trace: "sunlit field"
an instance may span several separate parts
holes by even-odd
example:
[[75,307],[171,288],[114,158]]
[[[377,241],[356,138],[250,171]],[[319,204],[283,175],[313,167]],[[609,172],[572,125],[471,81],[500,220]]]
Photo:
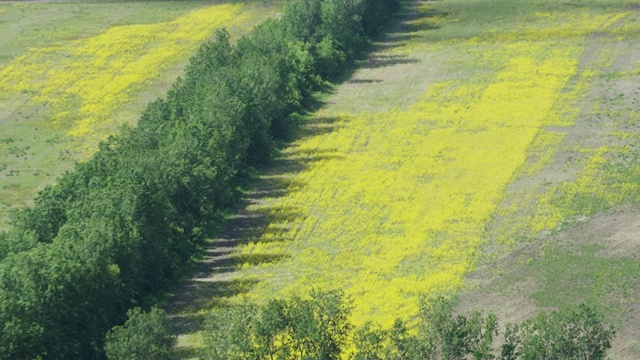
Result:
[[31,50],[11,62],[0,74],[0,88],[9,93],[30,94],[30,101],[47,105],[53,109],[50,120],[52,124],[72,124],[67,135],[84,140],[79,144],[83,153],[90,154],[95,148],[96,141],[103,138],[126,119],[113,116],[119,105],[130,101],[134,91],[159,75],[167,68],[193,51],[196,46],[210,35],[213,29],[247,20],[240,13],[242,5],[217,5],[194,11],[173,21],[153,24],[119,26],[111,28],[99,36]]
[[[620,1],[591,1],[577,7],[545,1],[447,1],[434,5],[421,5],[407,10],[421,15],[399,25],[400,31],[389,36],[347,83],[338,87],[325,108],[311,118],[302,138],[284,151],[283,160],[303,170],[265,177],[264,181],[286,183],[286,194],[257,202],[249,210],[266,214],[267,226],[237,250],[241,271],[236,279],[239,284],[251,284],[236,297],[254,299],[308,294],[311,289],[342,288],[353,298],[355,324],[371,321],[389,327],[397,317],[410,321],[416,313],[420,295],[452,294],[465,289],[465,278],[487,255],[487,245],[509,249],[537,236],[559,230],[563,224],[594,213],[580,204],[580,197],[587,196],[592,207],[605,202],[607,208],[638,198],[638,183],[628,172],[637,172],[637,165],[622,172],[611,168],[612,154],[630,154],[637,132],[611,129],[609,145],[598,146],[566,138],[584,112],[581,104],[588,102],[593,84],[616,59],[618,52],[591,52],[594,44],[637,38],[638,14]],[[567,166],[567,175],[544,178],[559,154],[580,151],[584,158]],[[513,187],[529,178],[528,186]]]
[[92,4],[8,4],[0,6],[0,23],[8,37],[0,43],[0,118],[0,217],[4,219],[8,208],[24,204],[35,192],[77,161],[85,160],[96,151],[98,142],[114,132],[123,124],[133,124],[148,101],[162,95],[180,73],[185,62],[200,43],[211,37],[214,30],[225,27],[235,34],[246,33],[254,25],[276,12],[276,5],[247,3],[221,4],[159,2],[155,3]]
[[[214,235],[192,282],[178,284],[164,303],[180,334],[178,353],[193,357],[202,343],[199,332],[206,311],[221,306],[309,295],[312,290],[343,289],[353,309],[351,321],[358,327],[368,322],[388,329],[398,317],[414,326],[420,298],[438,295],[459,295],[461,310],[495,311],[502,321],[519,321],[541,312],[583,302],[599,309],[619,333],[611,353],[614,359],[640,359],[640,219],[640,80],[640,0],[444,0],[440,1],[405,1],[397,18],[341,82],[314,96],[318,110],[307,115],[273,160],[248,171],[257,178],[246,179],[246,204]],[[118,4],[0,4],[0,166],[0,231],[6,224],[8,209],[26,205],[38,190],[53,182],[57,175],[95,153],[98,143],[124,125],[133,125],[146,103],[165,93],[195,49],[219,27],[229,28],[234,39],[270,16],[277,16],[282,2],[126,3]]]

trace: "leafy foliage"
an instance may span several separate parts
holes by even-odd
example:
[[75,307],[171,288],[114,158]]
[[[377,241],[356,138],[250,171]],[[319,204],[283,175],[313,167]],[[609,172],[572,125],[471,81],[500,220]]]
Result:
[[[507,324],[501,352],[497,353],[494,341],[498,335],[498,318],[493,314],[484,315],[480,312],[453,315],[453,301],[442,297],[432,298],[422,302],[416,329],[409,329],[406,323],[398,319],[390,329],[375,328],[370,322],[355,331],[349,319],[351,304],[341,291],[315,292],[308,301],[295,297],[290,300],[273,299],[260,307],[252,304],[213,310],[206,319],[204,336],[207,345],[202,357],[209,359],[337,359],[352,349],[349,358],[353,360],[408,360],[428,359],[432,360],[495,359],[505,360],[570,359],[604,359],[615,332],[602,324],[599,313],[586,305],[545,314],[518,324]],[[348,339],[352,340],[352,347],[348,347]]]
[[606,358],[606,350],[611,347],[611,341],[616,333],[613,329],[604,327],[600,319],[600,315],[592,308],[584,304],[582,304],[575,308],[569,308],[549,314],[541,314],[536,318],[527,320],[522,323],[508,326],[505,335],[505,342],[502,347],[502,355],[505,360],[515,359],[534,360],[554,358],[571,359],[589,359],[598,360]]
[[201,355],[207,359],[300,359],[339,359],[353,326],[349,321],[350,307],[344,300],[344,294],[340,291],[329,291],[327,292],[313,292],[310,299],[303,299],[295,297],[290,300],[271,300],[264,306],[259,308],[253,305],[248,305],[214,310],[205,321],[206,350]]
[[127,313],[128,318],[124,325],[112,328],[106,335],[105,348],[106,355],[108,359],[117,360],[160,360],[171,359],[172,348],[175,342],[175,338],[171,326],[171,321],[163,310],[157,308],[153,308],[147,313],[142,312],[141,308],[134,308]]
[[295,0],[286,3],[283,21],[285,27],[294,38],[310,45],[311,52],[315,60],[315,70],[324,79],[334,78],[341,73],[344,65],[367,45],[366,37],[377,34],[380,28],[399,7],[399,1],[377,0]]

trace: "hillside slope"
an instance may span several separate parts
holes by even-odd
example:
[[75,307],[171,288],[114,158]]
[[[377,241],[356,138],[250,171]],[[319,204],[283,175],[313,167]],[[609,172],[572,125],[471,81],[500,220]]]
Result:
[[249,2],[236,4],[192,2],[73,3],[65,2],[0,4],[0,91],[0,229],[4,228],[9,210],[29,203],[37,192],[78,161],[86,160],[96,151],[98,142],[115,133],[121,124],[133,124],[148,102],[165,94],[199,44],[210,37],[214,30],[223,27],[228,28],[234,36],[247,33],[252,27],[278,11],[281,3]]
[[[512,258],[522,246],[551,239],[576,221],[638,201],[637,126],[637,90],[640,48],[636,37],[640,19],[636,2],[598,0],[573,2],[485,0],[449,2],[417,2],[407,5],[394,31],[377,44],[377,48],[347,82],[336,88],[322,109],[311,116],[299,137],[264,174],[248,200],[246,209],[229,222],[197,276],[172,309],[187,323],[197,321],[202,310],[221,304],[306,294],[313,288],[342,288],[354,299],[354,320],[357,325],[370,320],[388,327],[396,316],[408,320],[416,313],[418,296],[477,290],[500,271],[493,261]],[[620,324],[616,309],[636,316],[638,252],[620,252],[611,258],[595,232],[594,247],[569,258],[562,249],[550,258],[530,256],[529,264],[538,264],[535,284],[545,283],[537,294],[503,295],[500,286],[492,287],[492,296],[480,302],[483,292],[467,292],[462,308],[497,310],[506,300],[527,314],[585,300],[606,310],[607,320]],[[632,326],[622,325],[614,353],[621,358],[631,358],[639,338]],[[566,283],[589,285],[565,288],[570,293],[563,297],[552,294]],[[593,265],[594,256],[602,262],[591,272],[567,270]],[[530,286],[520,277],[511,277],[509,281],[520,288]],[[572,274],[567,280],[558,274]]]

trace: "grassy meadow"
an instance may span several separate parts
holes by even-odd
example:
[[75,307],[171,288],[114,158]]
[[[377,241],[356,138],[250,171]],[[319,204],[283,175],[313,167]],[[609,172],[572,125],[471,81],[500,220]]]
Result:
[[39,189],[52,182],[60,173],[92,155],[99,141],[114,133],[122,124],[133,124],[148,102],[164,94],[176,77],[180,75],[186,61],[200,43],[209,38],[215,29],[225,27],[236,35],[248,32],[253,25],[274,14],[280,6],[276,3],[240,2],[235,3],[186,1],[171,2],[76,3],[70,2],[0,4],[0,98],[0,229],[4,226],[9,209],[27,204]]
[[[585,301],[602,309],[619,330],[613,353],[616,358],[637,358],[640,343],[638,303],[640,256],[639,236],[625,231],[629,245],[611,234],[630,223],[640,196],[638,153],[638,85],[640,78],[640,2],[618,0],[558,1],[538,0],[448,0],[439,2],[407,2],[398,22],[348,80],[333,89],[322,109],[312,115],[295,142],[288,146],[259,182],[246,209],[232,221],[218,241],[239,243],[224,260],[218,251],[213,258],[212,273],[200,276],[201,301],[185,308],[185,316],[222,303],[309,294],[310,289],[343,288],[354,301],[353,321],[359,326],[370,320],[388,328],[397,317],[410,321],[416,315],[419,295],[462,294],[461,308],[492,310],[507,322],[570,303]],[[617,211],[625,213],[629,221],[599,226],[593,225],[604,216],[612,223]],[[182,336],[183,345],[197,343],[197,336]],[[224,285],[224,291],[206,290],[211,284]],[[610,250],[623,242],[625,251]],[[579,230],[580,223],[592,230]]]

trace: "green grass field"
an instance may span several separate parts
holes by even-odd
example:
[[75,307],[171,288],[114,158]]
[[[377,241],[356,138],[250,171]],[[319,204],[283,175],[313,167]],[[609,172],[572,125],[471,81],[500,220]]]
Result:
[[278,2],[241,2],[235,3],[191,1],[156,2],[82,3],[73,2],[21,3],[0,4],[0,102],[0,229],[5,226],[9,209],[28,204],[38,191],[75,163],[91,156],[99,141],[116,131],[121,124],[133,124],[148,102],[163,95],[181,72],[186,61],[200,43],[208,38],[215,29],[225,27],[235,36],[245,33],[255,24],[279,10]]

